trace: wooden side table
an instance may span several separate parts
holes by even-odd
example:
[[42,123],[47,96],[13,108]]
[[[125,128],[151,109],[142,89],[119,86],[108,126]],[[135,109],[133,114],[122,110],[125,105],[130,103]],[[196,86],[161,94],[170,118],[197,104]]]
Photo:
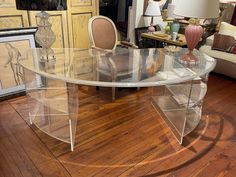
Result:
[[[156,41],[160,43],[166,43],[168,46],[168,44],[170,45],[174,45],[182,47],[186,47],[187,45],[185,37],[183,34],[178,34],[179,38],[179,39],[175,41],[171,40],[171,36],[170,35],[166,36],[159,36],[154,34],[148,33],[143,33],[141,34],[142,38],[151,39]],[[158,47],[160,47],[159,45]]]

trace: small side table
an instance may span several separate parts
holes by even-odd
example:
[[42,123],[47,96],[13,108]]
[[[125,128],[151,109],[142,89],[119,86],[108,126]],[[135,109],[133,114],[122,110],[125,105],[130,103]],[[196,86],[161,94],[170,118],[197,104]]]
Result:
[[171,36],[169,35],[164,37],[149,33],[143,33],[141,34],[142,38],[147,39],[155,40],[157,42],[155,47],[161,47],[160,43],[163,43],[169,45],[175,45],[181,47],[186,47],[187,45],[185,37],[183,34],[178,34],[179,38],[179,39],[175,41],[171,40]]

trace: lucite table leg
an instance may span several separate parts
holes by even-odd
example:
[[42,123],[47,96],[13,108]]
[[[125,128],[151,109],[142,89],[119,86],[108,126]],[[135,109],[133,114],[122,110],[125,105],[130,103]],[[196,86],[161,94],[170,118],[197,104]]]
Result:
[[51,79],[44,77],[38,75],[26,69],[24,71],[26,89],[28,100],[29,112],[29,116],[30,124],[34,125],[42,131],[52,137],[59,140],[70,144],[72,152],[74,150],[75,138],[79,106],[78,93],[78,85],[64,82],[65,81]]
[[190,133],[196,128],[199,123],[201,118],[202,108],[203,99],[206,93],[207,87],[202,78],[197,78],[197,79],[184,83],[173,85],[168,85],[164,87],[156,89],[159,91],[154,92],[152,98],[152,103],[157,111],[161,116],[168,126],[180,144],[183,142],[183,137]]
[[76,84],[67,83],[66,85],[67,85],[68,104],[69,122],[70,141],[71,147],[71,151],[73,151],[74,150],[75,138],[77,122],[79,106],[78,87],[78,85]]

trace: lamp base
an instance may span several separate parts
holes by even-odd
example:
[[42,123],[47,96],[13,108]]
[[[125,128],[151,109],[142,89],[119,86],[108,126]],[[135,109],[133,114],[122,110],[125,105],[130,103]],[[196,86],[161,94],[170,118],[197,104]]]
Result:
[[182,63],[187,64],[194,65],[199,63],[199,59],[191,52],[193,51],[187,51],[189,52],[181,56],[180,61]]
[[153,26],[149,26],[148,31],[149,29],[150,34],[151,33],[155,32],[155,28]]
[[156,32],[155,31],[155,27],[153,25],[153,17],[151,17],[151,21],[150,25],[148,29],[150,33]]
[[54,50],[50,48],[49,49],[43,48],[41,48],[40,51],[40,61],[43,62],[55,61],[56,59],[54,54]]
[[196,61],[199,59],[195,56],[194,55],[192,52],[193,51],[189,51],[189,52],[185,54],[180,58],[184,61]]

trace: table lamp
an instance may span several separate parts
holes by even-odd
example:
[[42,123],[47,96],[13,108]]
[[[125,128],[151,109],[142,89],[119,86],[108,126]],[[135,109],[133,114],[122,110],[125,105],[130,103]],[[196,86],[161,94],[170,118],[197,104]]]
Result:
[[202,36],[204,31],[202,27],[201,27],[199,23],[199,19],[201,19],[218,18],[219,14],[219,0],[179,0],[173,14],[184,17],[188,17],[190,18],[189,23],[185,30],[185,34],[186,40],[188,47],[189,52],[181,57],[182,61],[187,62],[197,62],[198,59],[192,54],[193,49],[194,49],[200,40]]
[[147,8],[145,12],[145,16],[151,17],[151,21],[150,26],[148,29],[149,29],[149,32],[155,32],[155,29],[153,25],[153,17],[161,16],[160,7],[158,2],[157,1],[149,0]]
[[176,6],[176,4],[170,4],[172,3],[168,4],[167,13],[167,18],[170,19],[174,19],[177,17],[174,13],[174,10]]
[[67,8],[67,0],[16,0],[16,8],[19,10],[42,11],[35,16],[40,19],[37,23],[38,29],[35,35],[36,42],[42,47],[41,54],[41,60],[43,61],[47,61],[51,59],[55,59],[53,50],[51,48],[52,45],[55,41],[56,37],[54,33],[51,28],[51,24],[48,20],[50,16],[46,11],[51,11],[66,10]]

